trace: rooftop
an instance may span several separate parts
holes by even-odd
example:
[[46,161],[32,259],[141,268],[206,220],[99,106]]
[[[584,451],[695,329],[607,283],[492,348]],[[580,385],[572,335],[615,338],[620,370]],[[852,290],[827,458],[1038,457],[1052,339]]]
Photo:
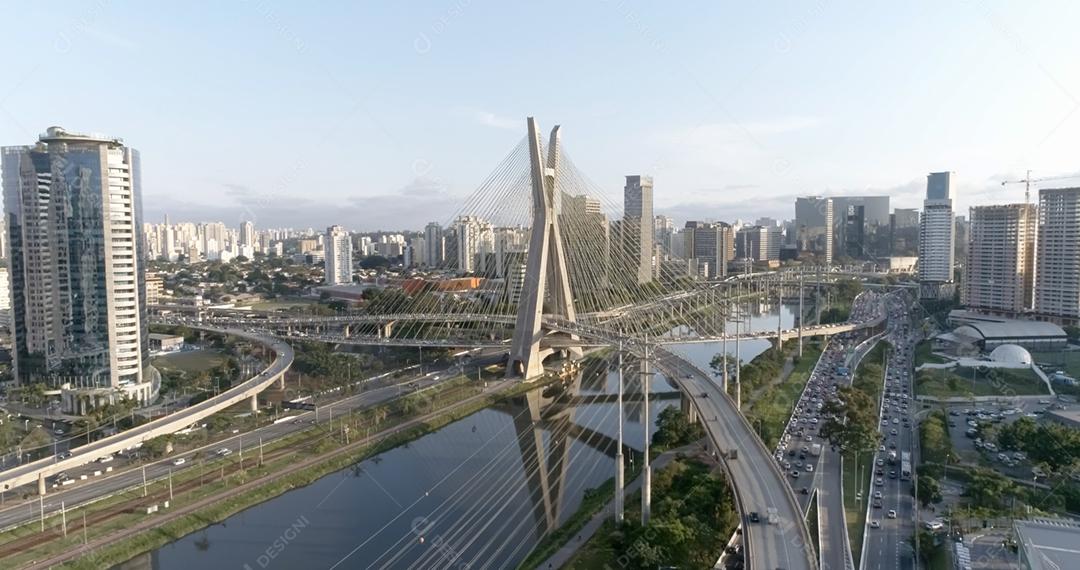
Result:
[[1080,568],[1080,525],[1076,521],[1057,519],[1038,519],[1027,521],[1015,521],[1014,525],[1019,542],[1031,570],[1056,570],[1068,568]]
[[957,328],[954,332],[959,335],[972,336],[971,332],[977,333],[978,337],[988,340],[1007,339],[1056,339],[1065,340],[1068,336],[1060,326],[1048,322],[1010,319],[1003,319],[999,321],[968,321],[962,326]]

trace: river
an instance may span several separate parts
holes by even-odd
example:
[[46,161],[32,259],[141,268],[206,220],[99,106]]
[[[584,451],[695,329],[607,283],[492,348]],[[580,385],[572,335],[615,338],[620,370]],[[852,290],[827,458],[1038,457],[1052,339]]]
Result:
[[[586,376],[567,390],[586,399],[549,401],[540,391],[479,412],[411,442],[241,512],[223,521],[116,567],[120,570],[151,568],[155,570],[297,568],[313,569],[356,568],[505,568],[517,566],[544,533],[572,516],[586,491],[613,477],[617,406],[596,396],[616,393],[617,375],[609,371]],[[624,416],[625,445],[641,451],[644,433],[641,403],[628,400]],[[654,432],[656,415],[667,406],[678,405],[671,386],[658,375],[649,390],[658,398],[650,408],[649,429]],[[704,343],[676,347],[706,370],[720,343]],[[750,319],[750,330],[774,329],[777,323],[776,308],[768,308]],[[743,342],[740,353],[746,362],[768,347],[768,340]],[[794,316],[785,306],[781,311],[784,328],[790,328]],[[627,393],[639,391],[635,378],[627,377]]]

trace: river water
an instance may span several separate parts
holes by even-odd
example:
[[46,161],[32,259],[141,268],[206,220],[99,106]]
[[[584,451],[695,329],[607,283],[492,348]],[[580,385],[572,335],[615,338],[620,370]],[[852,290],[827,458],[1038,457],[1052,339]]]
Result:
[[[616,393],[617,377],[613,371],[599,371],[568,387],[562,398],[553,399],[550,389],[478,412],[413,441],[256,506],[117,567],[121,570],[151,568],[156,570],[298,568],[308,569],[357,568],[506,568],[518,565],[544,533],[572,516],[586,492],[614,476],[614,440],[617,430],[616,406],[602,396]],[[645,431],[641,404],[629,397],[624,414],[624,442],[629,448],[641,451]],[[654,432],[656,415],[665,407],[679,404],[669,383],[657,375],[649,390],[658,396],[650,408],[649,431]],[[706,370],[720,343],[680,345],[677,349]],[[776,328],[777,309],[768,307],[750,320],[751,331]],[[740,350],[746,362],[768,347],[768,341],[745,341]],[[785,306],[781,311],[784,328],[790,328],[794,316]],[[627,393],[640,392],[636,378],[627,377]]]

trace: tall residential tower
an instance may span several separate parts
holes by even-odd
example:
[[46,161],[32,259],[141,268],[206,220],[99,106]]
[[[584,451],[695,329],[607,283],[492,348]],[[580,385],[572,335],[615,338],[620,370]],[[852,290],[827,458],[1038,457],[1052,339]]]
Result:
[[921,288],[921,295],[925,297],[942,298],[951,296],[953,291],[953,271],[955,256],[955,220],[953,206],[955,196],[951,172],[939,172],[928,174],[927,188],[920,228],[919,247],[919,277]]
[[9,235],[15,370],[17,380],[24,384],[40,382],[60,389],[65,409],[72,413],[84,413],[91,408],[126,396],[144,404],[154,399],[152,376],[157,373],[149,366],[140,195],[139,153],[118,139],[96,134],[77,134],[52,126],[34,146],[4,147],[2,160],[5,213]]
[[1041,189],[1039,195],[1037,261],[1035,289],[1035,311],[1043,316],[1049,317],[1066,325],[1080,325],[1080,236],[1080,188],[1064,188],[1060,189]]
[[325,284],[330,285],[347,284],[352,282],[352,247],[351,234],[339,225],[334,225],[327,228],[325,240]]
[[1036,208],[1030,204],[1012,204],[1006,205],[971,207],[971,222],[968,237],[969,248],[962,286],[962,302],[970,308],[1010,314],[1022,313],[1032,307],[1033,284],[1035,272]]

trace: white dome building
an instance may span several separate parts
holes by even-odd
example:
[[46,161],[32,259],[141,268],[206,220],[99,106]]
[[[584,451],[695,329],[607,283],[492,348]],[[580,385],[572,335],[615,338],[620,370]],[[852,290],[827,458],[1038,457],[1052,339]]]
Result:
[[1032,357],[1028,350],[1020,346],[1013,344],[1003,344],[994,349],[990,355],[991,360],[1002,363],[1020,366],[1030,366],[1033,362]]

